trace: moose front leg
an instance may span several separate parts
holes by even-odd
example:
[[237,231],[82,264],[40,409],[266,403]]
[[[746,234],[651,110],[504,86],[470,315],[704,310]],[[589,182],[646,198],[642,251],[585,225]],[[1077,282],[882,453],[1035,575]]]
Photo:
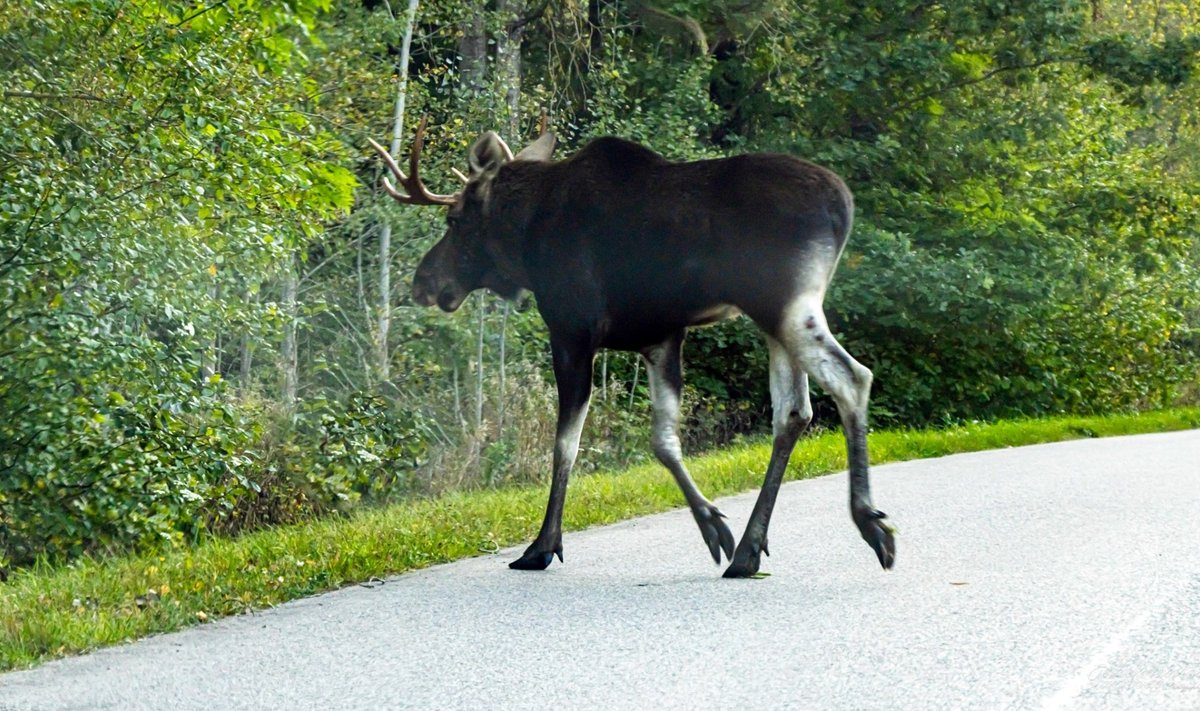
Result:
[[701,493],[683,464],[678,429],[680,398],[682,389],[681,352],[684,332],[679,332],[664,343],[642,352],[647,364],[653,412],[652,419],[652,446],[657,459],[671,472],[681,490],[715,562],[720,565],[722,550],[726,557],[732,559],[734,547],[734,538],[720,511]]
[[562,562],[563,556],[561,523],[569,476],[577,455],[581,435],[588,409],[592,384],[594,349],[560,342],[552,337],[552,350],[553,364],[558,392],[559,408],[553,457],[553,469],[550,494],[544,520],[538,536],[519,559],[510,563],[510,568],[522,570],[542,570],[548,567],[556,554]]

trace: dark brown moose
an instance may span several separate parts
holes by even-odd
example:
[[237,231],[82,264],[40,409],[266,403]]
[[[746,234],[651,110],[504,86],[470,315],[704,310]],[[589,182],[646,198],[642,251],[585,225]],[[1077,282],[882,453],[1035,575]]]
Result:
[[[446,235],[423,257],[414,277],[413,298],[419,304],[454,312],[474,289],[487,288],[510,300],[529,290],[548,328],[559,402],[551,488],[544,521],[535,540],[510,568],[544,570],[556,555],[562,560],[561,521],[569,474],[575,461],[592,388],[594,356],[600,347],[637,352],[645,358],[650,381],[654,454],[676,479],[715,561],[720,565],[722,550],[731,561],[724,577],[747,577],[756,573],[767,547],[768,524],[790,454],[811,418],[809,375],[836,401],[847,441],[851,517],[885,569],[894,565],[894,532],[870,497],[866,428],[871,372],[842,349],[828,328],[821,304],[852,225],[853,197],[842,180],[828,169],[782,154],[751,154],[716,160],[675,163],[638,144],[612,137],[595,139],[567,160],[551,161],[555,137],[546,132],[515,156],[495,132],[484,133],[469,150],[470,171],[459,194],[432,194],[419,178],[418,163],[426,124],[421,121],[406,176],[380,145],[372,142],[406,192],[385,181],[386,190],[401,203],[448,205]],[[737,547],[721,512],[698,490],[683,463],[678,432],[682,346],[687,328],[711,323],[744,313],[765,333],[769,351],[774,441],[765,480],[744,535]]]

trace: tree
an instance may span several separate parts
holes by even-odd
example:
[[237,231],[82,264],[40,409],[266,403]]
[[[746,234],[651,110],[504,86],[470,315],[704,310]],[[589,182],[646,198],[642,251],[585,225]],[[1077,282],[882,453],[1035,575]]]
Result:
[[[379,250],[380,254],[378,344],[378,367],[380,378],[386,382],[390,374],[390,352],[388,344],[388,333],[390,329],[392,304],[391,279],[391,223],[385,221],[380,230]],[[397,91],[393,114],[393,135],[390,151],[394,157],[398,157],[402,143],[405,108],[407,95],[409,55],[418,5],[418,0],[409,0],[399,61],[397,65]]]

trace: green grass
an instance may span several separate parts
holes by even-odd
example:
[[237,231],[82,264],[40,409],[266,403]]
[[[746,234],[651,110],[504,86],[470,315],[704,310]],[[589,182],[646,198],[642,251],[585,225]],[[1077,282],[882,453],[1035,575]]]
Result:
[[[543,486],[459,493],[360,512],[351,516],[262,531],[233,540],[222,539],[164,553],[81,561],[58,569],[45,566],[16,571],[7,584],[0,585],[0,671],[27,666],[43,660],[191,625],[367,580],[488,552],[531,539],[541,521],[546,494]],[[883,431],[870,434],[871,461],[879,463],[1059,440],[1200,428],[1200,407],[1129,415],[1010,421],[922,431]],[[670,477],[658,465],[644,465],[623,472],[576,477],[572,482],[563,524],[569,531],[682,506],[684,502]],[[758,487],[771,447],[758,441],[689,460],[690,467],[701,488],[712,498]],[[799,479],[844,469],[844,445],[838,431],[803,439],[793,457],[788,478]]]

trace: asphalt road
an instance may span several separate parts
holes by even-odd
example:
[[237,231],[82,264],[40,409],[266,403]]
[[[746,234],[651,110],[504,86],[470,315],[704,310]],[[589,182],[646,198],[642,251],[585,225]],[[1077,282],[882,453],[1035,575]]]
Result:
[[[694,708],[911,709],[972,708],[1200,709],[1200,565],[1196,519],[1200,508],[1200,430],[1180,433],[1069,442],[875,467],[875,501],[900,528],[896,569],[885,574],[848,519],[845,473],[784,486],[775,512],[764,580],[723,580],[685,509],[566,536],[565,561],[542,573],[517,573],[504,567],[518,549],[405,575],[371,589],[358,587],[0,677],[0,709],[353,709]],[[739,536],[754,499],[748,494],[720,502]]]

